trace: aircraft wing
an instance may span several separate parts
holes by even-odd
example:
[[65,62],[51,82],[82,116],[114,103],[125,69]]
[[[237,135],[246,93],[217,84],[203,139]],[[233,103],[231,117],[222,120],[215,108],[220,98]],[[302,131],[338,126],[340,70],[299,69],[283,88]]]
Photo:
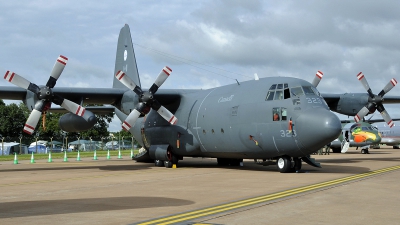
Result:
[[[344,94],[335,94],[325,93],[321,93],[321,95],[327,103],[329,105],[333,104],[338,102],[343,95],[344,97]],[[384,96],[384,100],[383,103],[388,104],[395,104],[400,103],[400,96]],[[354,94],[352,93],[346,93],[349,94]]]
[[[61,96],[74,102],[79,103],[83,101],[86,104],[101,104],[112,105],[118,103],[122,98],[127,89],[111,88],[87,88],[65,87],[54,87],[53,92]],[[188,93],[200,91],[196,89],[161,89],[154,95],[162,105],[169,105],[174,103],[180,100],[181,96]],[[18,87],[8,86],[0,86],[0,99],[11,100],[25,100],[28,91],[24,89]],[[103,114],[106,113],[114,112],[114,106],[100,106],[98,107],[85,107],[86,109],[91,110],[95,113]],[[64,109],[52,108],[51,111],[56,112],[67,112]]]
[[[111,88],[88,88],[64,87],[58,88],[53,88],[53,92],[65,98],[75,102],[81,102],[82,98],[85,103],[92,104],[112,104],[116,102],[121,99],[125,91],[126,90]],[[28,91],[24,89],[18,87],[8,86],[0,86],[0,99],[13,100],[25,100]]]
[[339,101],[342,94],[333,94],[321,93],[321,95],[327,103],[329,105],[335,103],[337,103]]

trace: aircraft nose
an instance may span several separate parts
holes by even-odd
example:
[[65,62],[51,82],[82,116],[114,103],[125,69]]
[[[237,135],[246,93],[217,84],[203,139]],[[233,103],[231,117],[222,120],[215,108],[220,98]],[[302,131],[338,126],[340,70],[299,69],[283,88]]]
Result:
[[307,150],[308,154],[316,151],[325,145],[329,143],[338,137],[340,133],[342,128],[341,123],[338,117],[330,111],[326,109],[322,108],[314,108],[308,110],[304,112],[294,121],[296,134],[298,138],[298,141],[302,144],[303,148],[303,152]]

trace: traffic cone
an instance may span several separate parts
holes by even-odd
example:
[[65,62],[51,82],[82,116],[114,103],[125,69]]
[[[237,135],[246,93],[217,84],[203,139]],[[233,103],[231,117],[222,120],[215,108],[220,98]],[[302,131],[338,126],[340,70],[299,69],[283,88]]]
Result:
[[110,153],[108,149],[107,154],[107,160],[111,159],[110,158]]
[[18,154],[14,153],[15,155],[14,160],[14,164],[18,164],[18,160],[17,155]]
[[48,163],[54,162],[52,160],[51,151],[49,152]]
[[80,151],[78,149],[77,157],[76,161],[81,161],[80,156]]
[[67,151],[65,151],[64,154],[64,158],[63,162],[68,162],[67,155]]
[[31,156],[31,160],[30,163],[35,163],[34,157],[34,153],[32,152]]
[[118,159],[122,159],[120,148],[118,154]]
[[96,150],[94,150],[94,156],[93,160],[98,160],[96,152]]
[[131,150],[131,158],[133,158],[133,150]]

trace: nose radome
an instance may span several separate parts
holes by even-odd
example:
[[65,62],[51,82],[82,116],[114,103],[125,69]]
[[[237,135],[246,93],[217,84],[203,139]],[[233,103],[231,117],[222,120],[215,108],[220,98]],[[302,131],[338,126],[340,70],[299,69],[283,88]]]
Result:
[[338,137],[341,131],[341,123],[338,117],[330,111],[326,109],[322,108],[314,108],[305,111],[294,121],[295,125],[295,129],[298,140],[302,145],[303,152],[313,153],[325,145],[329,143]]

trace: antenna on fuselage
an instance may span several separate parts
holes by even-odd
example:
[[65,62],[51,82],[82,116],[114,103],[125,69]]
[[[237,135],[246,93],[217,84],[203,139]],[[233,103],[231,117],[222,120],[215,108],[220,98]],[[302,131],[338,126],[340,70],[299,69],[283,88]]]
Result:
[[259,78],[256,72],[255,75],[254,73],[255,80],[259,80]]
[[235,79],[238,85],[240,85],[240,84],[237,79]]

